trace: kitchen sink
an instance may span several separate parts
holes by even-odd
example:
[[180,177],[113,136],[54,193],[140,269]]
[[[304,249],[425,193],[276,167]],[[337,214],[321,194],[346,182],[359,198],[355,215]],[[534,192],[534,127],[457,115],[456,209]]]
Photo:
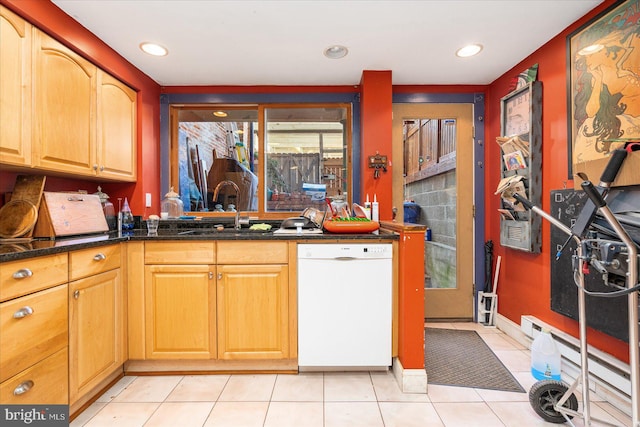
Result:
[[272,234],[272,231],[258,230],[252,230],[248,228],[242,228],[238,230],[232,227],[228,228],[219,229],[215,228],[198,228],[181,231],[176,234],[181,235],[194,235],[192,236],[215,235],[265,235]]

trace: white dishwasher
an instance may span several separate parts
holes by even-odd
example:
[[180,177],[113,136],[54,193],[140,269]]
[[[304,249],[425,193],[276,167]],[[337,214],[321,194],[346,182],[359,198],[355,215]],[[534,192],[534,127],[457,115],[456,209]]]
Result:
[[300,370],[363,369],[388,369],[392,362],[392,244],[302,244],[298,245],[298,363]]

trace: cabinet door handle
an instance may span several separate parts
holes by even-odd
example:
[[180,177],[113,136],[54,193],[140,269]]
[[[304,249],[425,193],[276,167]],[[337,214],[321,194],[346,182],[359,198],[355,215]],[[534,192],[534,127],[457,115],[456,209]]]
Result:
[[14,272],[12,277],[17,280],[23,279],[26,278],[31,277],[33,274],[31,270],[27,268],[22,268],[24,269],[19,269],[18,271]]
[[95,163],[93,166],[93,169],[97,171],[98,167],[97,163],[96,165]]
[[33,314],[34,310],[29,306],[25,306],[20,309],[13,314],[13,318],[18,319],[20,319],[28,316],[32,314]]
[[213,279],[214,275],[213,272],[209,271],[211,272],[208,272],[208,277],[210,280]]
[[103,164],[101,167],[100,165],[100,171],[103,172],[105,168]]
[[223,276],[222,273],[218,273],[217,275],[217,279],[220,280],[224,277]]
[[102,253],[97,253],[93,258],[94,261],[102,261],[106,259],[106,256]]
[[73,294],[74,299],[78,300],[76,299],[78,299],[80,294],[79,290],[75,290]]
[[27,392],[34,386],[34,382],[31,380],[27,380],[16,387],[13,392],[14,395],[17,396],[21,395]]

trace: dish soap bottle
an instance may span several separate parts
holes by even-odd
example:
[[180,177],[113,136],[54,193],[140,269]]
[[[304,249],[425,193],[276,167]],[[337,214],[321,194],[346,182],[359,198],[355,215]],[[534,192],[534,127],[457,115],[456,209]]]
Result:
[[128,200],[125,196],[125,200],[121,212],[121,218],[122,216],[121,225],[123,234],[128,235],[132,234],[134,227],[134,218],[131,210],[128,203]]

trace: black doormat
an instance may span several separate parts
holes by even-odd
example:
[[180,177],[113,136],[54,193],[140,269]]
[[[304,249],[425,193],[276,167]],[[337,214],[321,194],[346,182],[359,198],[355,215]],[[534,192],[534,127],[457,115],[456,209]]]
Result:
[[516,392],[526,392],[523,388],[482,339],[475,331],[445,329],[435,328],[425,328],[425,366],[428,384],[446,385]]

